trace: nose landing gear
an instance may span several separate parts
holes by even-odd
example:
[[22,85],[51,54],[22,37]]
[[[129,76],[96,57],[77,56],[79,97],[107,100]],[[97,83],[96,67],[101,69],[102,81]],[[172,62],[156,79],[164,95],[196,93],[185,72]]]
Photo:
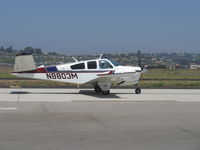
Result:
[[135,94],[140,94],[141,92],[141,90],[138,86],[135,90]]

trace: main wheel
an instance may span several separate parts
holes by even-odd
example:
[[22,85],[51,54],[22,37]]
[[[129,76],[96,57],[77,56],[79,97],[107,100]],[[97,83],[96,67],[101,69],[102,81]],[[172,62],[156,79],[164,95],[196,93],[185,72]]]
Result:
[[110,92],[110,90],[106,90],[108,91],[102,91],[103,96],[104,95],[108,95]]
[[141,93],[141,89],[140,88],[136,88],[135,90],[135,94],[140,94]]
[[101,90],[99,86],[95,86],[94,89],[96,93],[100,93],[101,91]]

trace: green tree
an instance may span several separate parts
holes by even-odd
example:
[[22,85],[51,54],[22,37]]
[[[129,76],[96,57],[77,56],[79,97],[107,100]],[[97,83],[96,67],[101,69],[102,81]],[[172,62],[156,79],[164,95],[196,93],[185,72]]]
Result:
[[5,48],[3,46],[0,48],[0,52],[5,52]]
[[6,48],[6,52],[8,53],[12,53],[14,51],[12,46],[8,46],[10,47]]
[[29,47],[25,47],[23,51],[23,52],[33,54],[34,53],[34,49],[32,47],[28,46]]

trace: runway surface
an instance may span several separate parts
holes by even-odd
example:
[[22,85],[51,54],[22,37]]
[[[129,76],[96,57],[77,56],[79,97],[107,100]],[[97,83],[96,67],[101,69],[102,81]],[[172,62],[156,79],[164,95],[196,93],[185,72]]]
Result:
[[80,89],[80,93],[78,89],[0,89],[0,150],[78,150],[166,150],[200,150],[200,90],[144,90],[141,95],[131,94],[133,90],[125,89],[117,89],[111,90],[112,94],[108,96],[96,95],[90,89]]
[[45,88],[41,89],[35,88],[37,89],[29,88],[31,89],[21,88],[15,88],[17,89],[9,88],[0,88],[0,101],[17,101],[32,102],[30,101],[37,102],[61,102],[82,101],[171,101],[192,102],[196,102],[200,101],[200,89],[143,89],[141,94],[134,94],[134,89],[111,89],[111,94],[109,95],[104,95],[95,93],[93,89],[43,89]]

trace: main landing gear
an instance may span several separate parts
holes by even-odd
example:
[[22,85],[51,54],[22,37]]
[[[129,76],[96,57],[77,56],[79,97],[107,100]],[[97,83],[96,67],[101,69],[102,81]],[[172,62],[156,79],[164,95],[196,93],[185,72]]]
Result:
[[101,90],[101,89],[98,85],[94,87],[95,92],[98,93],[103,93],[101,94],[106,95],[110,94],[110,90],[106,90],[106,91]]
[[106,95],[110,94],[110,90],[106,90],[108,91],[102,91],[102,94],[105,95]]

